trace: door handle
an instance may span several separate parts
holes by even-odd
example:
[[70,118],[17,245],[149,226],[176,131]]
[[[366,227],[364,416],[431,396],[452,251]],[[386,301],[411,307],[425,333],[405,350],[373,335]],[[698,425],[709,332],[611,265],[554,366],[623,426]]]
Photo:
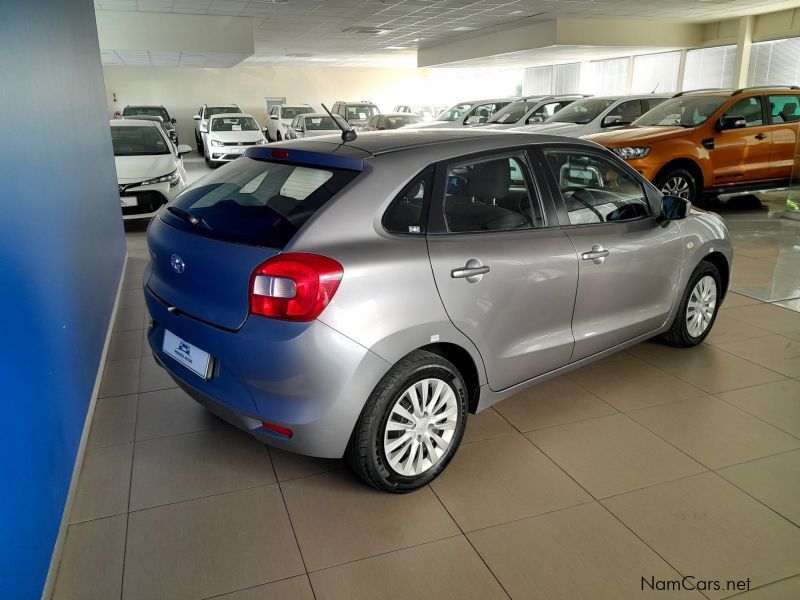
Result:
[[605,258],[609,255],[609,251],[603,248],[603,246],[599,244],[593,244],[591,251],[582,253],[581,256],[582,260],[592,260],[596,264],[600,264],[604,262]]
[[472,283],[478,283],[482,278],[482,276],[490,271],[490,267],[484,264],[478,259],[469,259],[464,267],[458,268],[451,271],[451,278],[466,278],[467,282]]
[[763,140],[767,138],[767,134],[765,133],[759,133],[754,136],[756,140]]

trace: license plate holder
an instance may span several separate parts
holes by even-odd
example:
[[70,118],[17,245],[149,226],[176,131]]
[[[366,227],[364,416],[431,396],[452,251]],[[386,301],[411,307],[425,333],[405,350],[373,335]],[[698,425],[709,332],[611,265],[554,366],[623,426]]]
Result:
[[197,375],[205,380],[209,379],[212,365],[212,358],[209,353],[187,342],[168,330],[165,330],[162,345],[162,351],[170,357]]
[[129,195],[124,196],[120,196],[120,201],[121,207],[130,207],[138,205],[138,200],[137,196]]

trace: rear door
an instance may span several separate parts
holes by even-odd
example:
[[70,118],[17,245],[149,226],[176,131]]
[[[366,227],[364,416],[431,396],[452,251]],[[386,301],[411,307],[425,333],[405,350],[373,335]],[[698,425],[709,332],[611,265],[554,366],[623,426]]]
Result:
[[729,185],[766,179],[770,178],[771,165],[770,160],[773,133],[772,128],[766,121],[761,96],[747,96],[736,101],[724,112],[724,116],[742,116],[747,123],[747,127],[717,132],[714,136],[714,149],[710,154],[712,161],[714,186]]
[[559,216],[579,258],[579,280],[572,321],[575,344],[572,361],[576,361],[658,329],[666,322],[677,294],[682,265],[683,247],[681,231],[677,222],[670,222],[663,227],[657,223],[645,186],[623,165],[607,154],[584,147],[553,146],[543,149],[544,158],[552,174],[551,184],[560,192]]
[[551,204],[545,203],[533,178],[527,153],[523,149],[461,159],[438,166],[429,222],[428,245],[435,281],[445,308],[451,320],[478,348],[485,363],[490,388],[500,390],[567,364],[572,353],[573,341],[570,326],[578,273],[577,257],[573,245],[561,230],[547,226],[556,217]]
[[772,94],[767,97],[767,102],[772,140],[770,151],[770,177],[777,179],[787,179],[791,177],[797,151],[798,130],[800,132],[800,93],[795,92],[791,93]]

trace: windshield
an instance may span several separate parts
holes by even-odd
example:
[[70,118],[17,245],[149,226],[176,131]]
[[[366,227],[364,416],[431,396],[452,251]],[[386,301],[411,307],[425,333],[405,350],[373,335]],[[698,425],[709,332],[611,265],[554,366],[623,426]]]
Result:
[[638,126],[679,126],[689,128],[693,128],[707,121],[722,105],[726,98],[713,96],[682,96],[667,100],[640,117],[634,124]]
[[216,117],[211,120],[211,131],[223,131],[227,132],[234,131],[259,131],[259,127],[255,120],[251,117]]
[[459,104],[445,110],[436,117],[436,121],[441,121],[450,122],[459,120],[466,114],[473,105],[471,104]]
[[395,115],[386,117],[386,129],[396,129],[411,124],[416,124],[422,122],[422,118],[420,116],[412,114],[406,114],[402,115]]
[[202,225],[194,227],[168,212],[163,213],[162,218],[177,227],[211,238],[278,248],[283,247],[307,220],[356,176],[359,172],[334,168],[271,162],[245,157],[197,181],[181,193],[170,205],[189,212],[201,220]]
[[[340,130],[340,127],[336,125],[332,118],[328,116],[319,116],[317,117],[305,117],[304,119],[305,129],[311,131],[321,131]],[[347,123],[343,123],[344,129],[349,129],[349,125]]]
[[111,126],[112,143],[115,156],[162,155],[171,153],[170,147],[160,132],[156,124],[149,126]]
[[347,120],[368,120],[373,116],[379,113],[379,112],[376,106],[367,104],[362,104],[358,105],[346,105],[346,116]]
[[497,123],[504,124],[515,123],[523,118],[529,110],[533,109],[539,102],[513,102],[498,111],[488,119],[487,123]]
[[292,119],[299,115],[312,113],[315,111],[310,107],[290,107],[284,106],[281,110],[281,119]]
[[564,123],[587,124],[599,117],[608,107],[616,101],[613,99],[596,99],[591,99],[579,100],[570,104],[556,113],[551,117],[545,120],[546,123]]
[[126,117],[131,116],[143,116],[160,117],[164,123],[171,121],[167,111],[163,107],[145,106],[129,106],[124,109],[122,114]]
[[221,107],[207,107],[206,110],[205,117],[206,119],[213,115],[217,114],[232,113],[241,113],[242,111],[239,107],[233,106]]

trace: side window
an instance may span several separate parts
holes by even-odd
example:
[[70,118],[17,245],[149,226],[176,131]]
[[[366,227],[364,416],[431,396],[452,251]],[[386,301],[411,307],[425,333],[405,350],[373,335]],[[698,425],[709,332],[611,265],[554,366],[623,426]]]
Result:
[[273,106],[270,111],[270,116],[277,116],[278,114],[278,106]]
[[488,119],[496,110],[496,105],[493,103],[476,106],[472,111],[471,111],[467,120],[468,123],[485,123]]
[[643,108],[645,112],[651,110],[666,100],[666,98],[651,98],[642,100]]
[[426,207],[433,179],[433,170],[428,170],[414,179],[401,192],[392,202],[384,214],[382,221],[383,226],[389,233],[401,234],[424,235],[426,231],[427,212]]
[[531,191],[524,175],[526,168],[521,155],[480,160],[453,165],[448,168],[444,210],[447,227],[449,232],[468,232],[521,230],[544,226],[541,209],[538,200]]
[[763,120],[762,105],[759,97],[743,98],[734,103],[729,109],[725,111],[725,116],[740,116],[745,118],[748,127],[755,126],[759,126],[763,125]]
[[534,112],[532,116],[537,116],[542,118],[543,120],[552,116],[566,104],[559,102],[552,102],[544,105],[540,107]]
[[559,186],[571,225],[592,224],[630,220],[651,216],[651,209],[643,185],[636,179],[610,158],[595,153],[576,150],[544,150],[546,160]]
[[772,124],[788,123],[792,123],[800,121],[800,96],[787,94],[785,95],[774,95],[768,97],[770,105],[771,118]]
[[642,109],[642,102],[638,99],[620,103],[608,113],[607,117],[620,117],[619,125],[623,125],[631,123],[643,114]]
[[376,115],[371,118],[368,124],[371,127],[378,128],[379,126],[379,117]]

